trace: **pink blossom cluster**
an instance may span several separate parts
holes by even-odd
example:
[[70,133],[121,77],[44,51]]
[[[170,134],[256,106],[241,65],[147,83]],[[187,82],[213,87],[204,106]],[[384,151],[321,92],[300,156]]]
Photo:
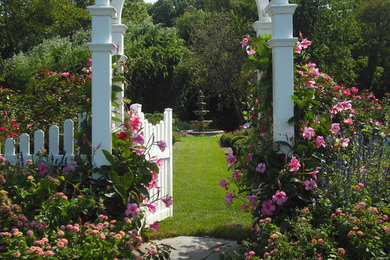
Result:
[[255,49],[254,51],[251,45],[249,45],[250,39],[250,38],[248,35],[246,38],[245,36],[241,42],[242,48],[245,48],[247,52],[248,55],[255,55],[256,53]]
[[301,32],[299,32],[300,37],[301,41],[297,41],[295,51],[295,53],[301,53],[303,49],[307,49],[311,44],[311,40],[310,42],[307,38],[303,38],[303,36]]

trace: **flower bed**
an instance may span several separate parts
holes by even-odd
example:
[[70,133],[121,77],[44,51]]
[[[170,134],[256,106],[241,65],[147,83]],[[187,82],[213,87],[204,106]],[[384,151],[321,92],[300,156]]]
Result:
[[[114,259],[118,258],[135,259],[169,259],[169,246],[151,244],[143,249],[142,243],[147,242],[145,218],[145,211],[155,212],[157,200],[161,199],[168,208],[172,203],[172,197],[159,198],[149,196],[149,190],[157,185],[160,161],[156,158],[147,159],[148,147],[146,147],[138,115],[131,109],[123,126],[124,131],[113,135],[113,154],[104,151],[110,164],[94,170],[100,174],[100,179],[92,178],[92,160],[85,159],[90,156],[77,157],[61,166],[48,165],[46,151],[42,150],[33,161],[29,160],[26,164],[12,165],[4,158],[0,156],[0,218],[0,258],[31,258],[40,257],[56,259]],[[82,137],[84,147],[80,151],[90,151],[90,143],[85,133]],[[155,144],[163,151],[166,145],[162,140]],[[150,225],[153,230],[158,230],[158,221]]]
[[[271,50],[266,46],[270,36],[254,39],[246,38],[241,42],[248,54],[247,73],[254,73],[254,77],[248,109],[245,113],[248,136],[240,143],[235,155],[228,155],[226,161],[233,171],[232,177],[220,181],[220,186],[227,190],[225,201],[229,205],[240,202],[243,210],[252,214],[254,218],[253,237],[246,242],[242,258],[251,259],[271,258],[278,259],[293,259],[312,258],[316,259],[341,258],[349,259],[354,257],[363,259],[389,256],[389,220],[390,164],[389,129],[388,120],[390,115],[386,99],[381,101],[367,90],[360,90],[355,87],[347,88],[339,85],[329,76],[319,70],[305,51],[311,45],[310,41],[301,36],[296,46],[295,87],[293,98],[295,105],[294,117],[288,121],[295,126],[295,139],[274,143],[272,139],[272,93]],[[227,191],[233,185],[237,186],[237,192]],[[262,78],[257,82],[257,74]]]

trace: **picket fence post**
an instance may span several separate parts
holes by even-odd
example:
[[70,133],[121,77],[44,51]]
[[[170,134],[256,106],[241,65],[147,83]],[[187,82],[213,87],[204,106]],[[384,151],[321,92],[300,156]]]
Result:
[[[63,149],[64,153],[60,155],[60,136],[59,127],[55,125],[50,126],[49,131],[49,142],[48,144],[49,150],[47,158],[38,158],[42,161],[47,161],[47,163],[56,165],[70,160],[74,158],[74,122],[70,118],[64,121],[63,140]],[[19,159],[21,163],[26,163],[27,160],[32,159],[45,147],[44,141],[46,136],[42,130],[38,130],[34,132],[33,150],[33,154],[31,154],[31,143],[30,136],[23,132],[19,137],[19,144],[18,155],[16,152],[14,138],[7,138],[5,142],[5,151],[3,156],[12,164],[16,164]]]

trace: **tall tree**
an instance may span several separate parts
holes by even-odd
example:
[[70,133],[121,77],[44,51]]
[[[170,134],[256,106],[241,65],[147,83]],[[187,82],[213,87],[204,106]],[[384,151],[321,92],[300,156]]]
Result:
[[312,60],[317,63],[321,70],[331,75],[340,83],[350,85],[356,84],[357,72],[357,68],[364,65],[364,57],[354,58],[353,53],[360,41],[360,27],[355,18],[353,10],[355,9],[357,0],[346,0],[342,1],[336,0],[291,0],[298,4],[294,17],[294,33],[296,36],[300,32],[313,42],[310,51],[312,55]]
[[44,39],[57,35],[64,36],[70,35],[77,30],[83,27],[88,27],[90,19],[87,9],[79,8],[71,3],[70,0],[0,0],[0,47],[1,57],[5,59],[10,57],[15,53],[28,50],[33,46],[39,43]]
[[194,58],[200,66],[197,66],[195,72],[199,88],[201,88],[207,97],[210,105],[211,115],[215,114],[213,119],[221,126],[225,128],[235,128],[242,120],[242,109],[241,104],[246,95],[246,80],[242,78],[241,69],[245,55],[241,48],[240,42],[242,33],[236,25],[237,18],[230,13],[222,12],[219,12],[204,16],[205,19],[199,20],[190,33],[190,49],[194,54]]
[[181,96],[185,89],[183,88],[184,82],[174,82],[176,69],[188,50],[185,46],[184,41],[179,38],[175,29],[163,27],[161,24],[155,26],[149,17],[139,24],[130,23],[126,24],[129,28],[125,37],[125,54],[130,57],[132,66],[126,75],[130,85],[126,91],[126,95],[134,102],[137,102],[142,104],[146,112],[162,111],[165,107],[175,107],[176,102]]
[[122,23],[126,24],[127,22],[131,22],[137,24],[139,24],[149,16],[148,13],[148,8],[150,8],[151,4],[146,3],[142,0],[128,0],[124,2],[124,4],[122,12]]
[[362,34],[363,42],[360,46],[359,53],[364,53],[368,58],[367,68],[359,72],[359,83],[362,88],[366,88],[374,90],[379,96],[383,96],[383,94],[390,91],[390,0],[366,0],[364,1],[360,1],[356,11],[357,18],[362,24]]

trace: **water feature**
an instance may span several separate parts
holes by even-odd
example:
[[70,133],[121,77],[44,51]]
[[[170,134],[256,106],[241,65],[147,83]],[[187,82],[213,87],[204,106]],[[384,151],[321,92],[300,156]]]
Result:
[[204,102],[205,97],[202,91],[200,90],[199,89],[198,96],[198,100],[196,104],[198,108],[192,112],[197,116],[197,120],[194,120],[190,122],[195,125],[197,129],[186,131],[190,134],[195,135],[200,135],[198,136],[205,135],[210,136],[222,134],[224,132],[219,130],[213,129],[207,129],[207,127],[214,121],[210,120],[206,120],[205,121],[204,116],[210,111],[205,109],[206,105],[207,105],[205,101]]

